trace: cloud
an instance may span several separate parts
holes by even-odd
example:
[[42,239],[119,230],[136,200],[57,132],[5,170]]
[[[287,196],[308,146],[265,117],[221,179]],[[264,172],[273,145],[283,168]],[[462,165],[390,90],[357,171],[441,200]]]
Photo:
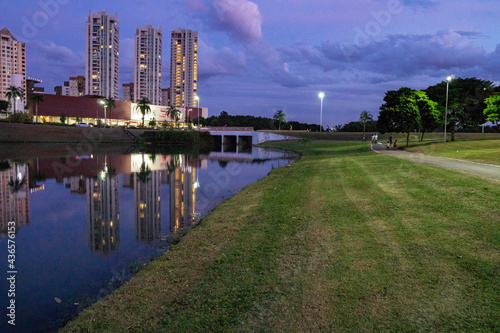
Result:
[[433,9],[438,6],[439,6],[439,3],[435,1],[431,0],[402,0],[403,4],[416,10],[420,8],[425,9]]
[[[334,70],[347,71],[355,69],[373,73],[371,77],[382,82],[417,75],[427,75],[431,77],[441,76],[445,72],[455,71],[471,72],[486,71],[491,62],[486,51],[472,40],[476,35],[468,33],[461,34],[452,30],[446,30],[435,34],[419,35],[390,35],[383,39],[367,41],[362,45],[342,45],[336,42],[327,41],[316,47],[306,46],[301,48],[301,55],[303,60],[328,72]],[[289,57],[290,52],[284,54]]]
[[202,79],[207,79],[215,76],[230,75],[236,75],[244,71],[247,66],[247,60],[244,52],[240,51],[235,51],[227,47],[222,48],[221,50],[217,50],[214,48],[209,46],[199,38],[199,51],[200,55],[198,76]]
[[199,18],[213,30],[227,32],[236,41],[244,43],[252,43],[261,39],[262,35],[262,17],[258,5],[248,0],[215,0],[207,4],[201,0],[189,0],[186,5],[192,15],[194,13],[198,15],[192,17]]
[[79,58],[73,51],[68,48],[64,46],[59,46],[52,42],[46,43],[42,43],[38,41],[34,41],[30,46],[34,46],[42,57],[47,60],[53,62],[60,64],[69,64],[74,65],[75,61],[83,63],[83,58]]

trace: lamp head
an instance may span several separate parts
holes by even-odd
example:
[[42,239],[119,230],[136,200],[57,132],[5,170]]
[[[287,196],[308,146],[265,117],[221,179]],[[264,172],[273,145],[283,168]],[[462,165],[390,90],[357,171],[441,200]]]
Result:
[[322,91],[321,91],[318,96],[319,96],[319,98],[323,99],[325,97],[325,93]]
[[446,80],[449,82],[451,82],[453,80],[454,76],[455,75],[450,75],[452,76],[448,76]]

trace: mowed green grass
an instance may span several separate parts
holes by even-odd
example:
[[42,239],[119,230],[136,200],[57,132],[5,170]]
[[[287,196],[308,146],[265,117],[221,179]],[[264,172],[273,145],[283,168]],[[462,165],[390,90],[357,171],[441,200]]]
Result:
[[444,145],[442,142],[422,145],[413,145],[406,149],[412,152],[417,152],[429,155],[452,158],[472,161],[476,162],[500,165],[500,136],[498,139],[482,140],[459,140],[452,142],[448,142]]
[[168,253],[149,264],[122,288],[85,311],[61,331],[73,332],[139,332],[372,332],[376,331],[415,332],[500,331],[500,183],[428,165],[415,164],[399,159],[370,152],[368,144],[313,141],[307,144],[281,142],[278,146],[301,152],[302,158],[290,166],[273,170],[268,177],[248,187],[219,206]]

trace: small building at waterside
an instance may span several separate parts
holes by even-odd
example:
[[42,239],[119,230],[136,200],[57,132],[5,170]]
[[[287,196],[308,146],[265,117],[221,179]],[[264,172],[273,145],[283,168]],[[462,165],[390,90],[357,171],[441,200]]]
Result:
[[[137,108],[137,104],[129,101],[115,101],[115,106],[111,108],[105,107],[102,103],[103,99],[95,96],[84,96],[78,97],[54,95],[44,94],[44,101],[38,105],[38,112],[35,105],[30,105],[29,110],[30,114],[34,116],[38,116],[39,122],[60,122],[61,115],[64,114],[67,120],[66,124],[72,124],[77,122],[77,117],[80,122],[91,124],[97,124],[99,121],[110,125],[127,126],[137,126],[142,123],[142,112]],[[146,125],[153,118],[157,123],[170,122],[174,121],[166,115],[169,106],[150,105],[151,111],[144,116]],[[206,118],[208,117],[208,108],[202,108],[190,107],[186,108],[180,107],[175,107],[181,112],[180,123],[185,123],[187,119],[195,119],[199,116]]]

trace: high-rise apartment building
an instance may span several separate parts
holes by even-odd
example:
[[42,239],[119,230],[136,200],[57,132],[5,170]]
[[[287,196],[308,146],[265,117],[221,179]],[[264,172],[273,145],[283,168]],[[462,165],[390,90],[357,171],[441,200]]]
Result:
[[134,102],[134,83],[132,82],[130,83],[122,84],[122,101],[127,101]]
[[151,24],[144,27],[137,26],[135,37],[134,70],[134,102],[137,102],[143,98],[148,98],[152,105],[161,105],[161,83],[162,61],[162,31],[160,25],[160,29],[155,29]]
[[62,86],[55,86],[54,89],[54,93],[55,95],[70,96],[70,82],[65,80]]
[[162,105],[166,106],[171,105],[170,90],[170,88],[162,88]]
[[[23,101],[26,101],[26,89],[25,85],[26,77],[26,50],[25,43],[21,43],[11,34],[7,28],[3,28],[0,32],[0,99],[7,100],[6,95],[10,86],[15,86],[20,90],[22,90],[23,96]],[[21,108],[17,107],[18,111]]]
[[116,12],[114,17],[109,15],[106,10],[93,15],[90,10],[86,27],[86,50],[85,95],[99,95],[107,98],[110,97],[116,100],[119,98],[119,24]]
[[171,64],[170,71],[171,105],[179,107],[196,107],[197,83],[198,46],[198,31],[193,31],[186,29],[179,28],[171,33]]
[[80,76],[73,77],[69,77],[69,96],[84,96],[85,94],[85,76],[84,76],[78,75]]

